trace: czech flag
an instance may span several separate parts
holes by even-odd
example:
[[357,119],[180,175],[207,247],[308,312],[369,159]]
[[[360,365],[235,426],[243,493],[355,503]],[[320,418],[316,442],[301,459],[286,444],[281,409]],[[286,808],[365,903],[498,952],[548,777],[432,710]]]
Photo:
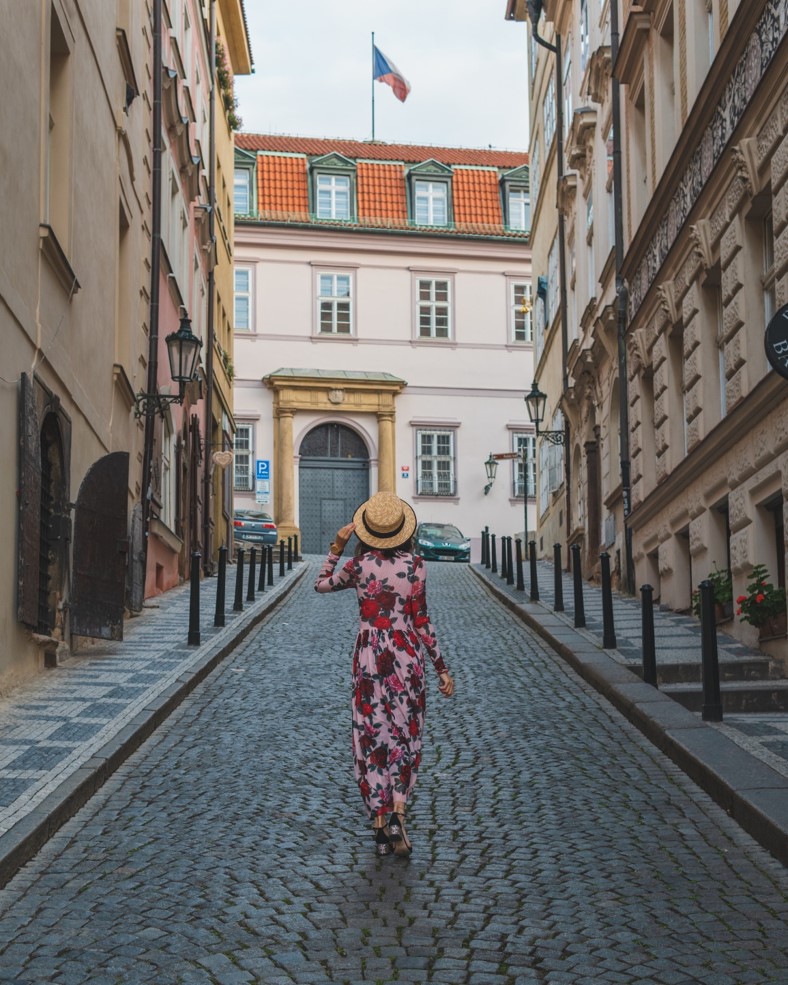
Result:
[[395,64],[382,53],[375,44],[374,49],[373,79],[388,84],[393,90],[396,97],[404,103],[411,89],[409,82],[397,68]]

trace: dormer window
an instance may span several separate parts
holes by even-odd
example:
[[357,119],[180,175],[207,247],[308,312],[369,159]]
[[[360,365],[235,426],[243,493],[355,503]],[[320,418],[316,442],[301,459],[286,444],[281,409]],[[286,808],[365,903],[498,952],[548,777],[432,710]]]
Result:
[[233,210],[234,214],[242,216],[255,215],[257,211],[256,192],[256,154],[239,148],[234,153]]
[[414,214],[415,222],[420,225],[427,225],[446,226],[448,221],[448,186],[446,182],[440,181],[415,181],[414,186]]
[[322,220],[352,221],[355,217],[355,163],[339,154],[330,154],[313,160],[311,164],[312,180],[311,196],[313,205],[312,210],[316,218]]
[[318,174],[316,178],[317,194],[317,212],[318,218],[329,219],[350,219],[350,178],[344,175]]
[[451,190],[452,168],[432,160],[412,167],[408,174],[411,222],[419,226],[427,226],[446,227],[452,224],[453,216]]
[[526,232],[530,231],[531,223],[531,198],[529,180],[529,167],[525,165],[504,174],[501,179],[502,200],[504,211],[504,221],[509,230]]

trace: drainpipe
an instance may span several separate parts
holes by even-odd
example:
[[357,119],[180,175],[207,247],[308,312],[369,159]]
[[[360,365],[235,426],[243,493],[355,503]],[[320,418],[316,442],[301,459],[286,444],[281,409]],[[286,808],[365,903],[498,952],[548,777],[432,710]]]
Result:
[[[556,45],[551,44],[539,35],[538,24],[541,15],[543,4],[542,0],[528,0],[527,6],[535,41],[556,55],[556,148],[558,181],[564,176],[564,170],[562,62],[560,36],[556,34]],[[565,217],[559,208],[558,218],[559,278],[561,319],[562,361],[562,396],[566,396],[568,389],[568,370],[567,366],[568,340],[567,286],[566,273],[565,248]],[[571,504],[570,426],[568,416],[564,414],[564,454],[566,530],[568,539],[572,529]]]
[[212,446],[213,414],[212,410],[214,386],[213,367],[214,363],[215,305],[215,214],[216,148],[215,144],[216,34],[216,0],[211,0],[209,39],[209,54],[211,77],[209,96],[209,157],[208,220],[210,252],[209,257],[207,314],[206,325],[206,379],[204,484],[203,491],[203,572],[209,575],[213,570],[213,559],[209,551],[211,522],[212,462]]
[[[635,582],[632,537],[632,532],[628,522],[631,511],[631,483],[629,446],[628,377],[626,344],[628,289],[621,272],[624,258],[623,221],[623,194],[622,173],[620,83],[614,75],[612,81],[612,116],[614,144],[613,148],[616,297],[619,391],[620,462],[624,519],[625,561],[624,570],[626,591],[630,595],[635,595]],[[619,43],[618,3],[612,2],[610,6],[611,30],[611,57],[614,67],[617,58]]]
[[[152,124],[153,133],[152,158],[151,266],[148,359],[146,393],[151,394],[158,392],[159,293],[161,242],[161,166],[163,146],[162,133],[162,0],[153,0],[153,91]],[[156,408],[153,401],[146,401],[142,477],[143,577],[147,576],[147,565],[153,457]]]

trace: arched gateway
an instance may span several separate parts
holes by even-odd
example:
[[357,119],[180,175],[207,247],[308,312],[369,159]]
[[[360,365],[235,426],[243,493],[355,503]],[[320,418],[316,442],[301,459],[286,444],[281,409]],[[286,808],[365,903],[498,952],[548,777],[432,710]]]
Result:
[[332,423],[316,426],[306,436],[300,445],[299,488],[299,516],[304,553],[324,553],[340,527],[348,522],[357,506],[369,496],[369,457],[365,443],[355,431],[343,424]]

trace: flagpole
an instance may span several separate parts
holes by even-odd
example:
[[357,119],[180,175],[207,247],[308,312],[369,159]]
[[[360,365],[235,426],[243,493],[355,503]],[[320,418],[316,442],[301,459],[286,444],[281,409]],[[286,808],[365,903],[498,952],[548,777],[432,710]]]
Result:
[[371,33],[372,49],[372,58],[371,99],[372,123],[372,141],[375,142],[375,94],[374,90],[375,80],[374,76],[375,56],[375,48],[374,39],[375,35],[373,30]]

